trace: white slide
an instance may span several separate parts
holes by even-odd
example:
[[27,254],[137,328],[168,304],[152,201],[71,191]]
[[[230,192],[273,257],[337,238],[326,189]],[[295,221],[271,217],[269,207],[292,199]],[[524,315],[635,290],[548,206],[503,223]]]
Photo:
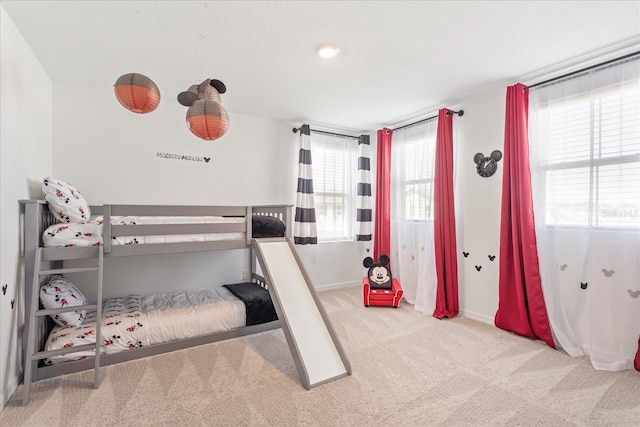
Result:
[[352,374],[349,362],[310,280],[300,260],[290,239],[284,238],[254,239],[253,246],[289,346],[303,385],[307,389]]

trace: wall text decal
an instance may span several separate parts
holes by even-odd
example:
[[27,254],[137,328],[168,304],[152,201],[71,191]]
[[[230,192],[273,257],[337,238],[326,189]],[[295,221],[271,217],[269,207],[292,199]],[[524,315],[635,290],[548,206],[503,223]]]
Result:
[[157,152],[156,157],[167,159],[183,160],[208,163],[211,159],[211,157],[195,156],[169,153]]

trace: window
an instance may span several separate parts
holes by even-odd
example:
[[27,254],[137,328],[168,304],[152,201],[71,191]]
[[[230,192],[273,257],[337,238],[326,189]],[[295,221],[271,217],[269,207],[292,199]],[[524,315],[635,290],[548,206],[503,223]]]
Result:
[[547,225],[610,227],[640,227],[640,77],[588,90],[568,91],[572,96],[556,97],[552,95],[531,110],[537,127],[533,131],[541,144],[540,162],[543,174],[544,220]]
[[433,220],[433,212],[434,173],[435,161],[436,131],[437,120],[432,121],[394,132],[392,148],[392,177],[394,190],[392,193],[394,210],[392,209],[394,217],[405,220]]
[[311,131],[311,142],[314,195],[316,214],[318,241],[341,241],[354,239],[355,203],[357,156],[357,139]]

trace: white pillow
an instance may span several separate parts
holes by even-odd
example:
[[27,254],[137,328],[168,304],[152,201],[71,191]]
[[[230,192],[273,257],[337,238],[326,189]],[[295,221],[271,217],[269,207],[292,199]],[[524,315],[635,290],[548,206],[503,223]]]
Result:
[[90,218],[91,212],[88,204],[84,198],[76,188],[65,182],[51,177],[46,177],[43,181],[42,187],[44,199],[48,202],[50,210],[59,222],[66,223],[86,223]]
[[44,247],[55,247],[100,246],[102,243],[102,225],[91,221],[85,223],[68,223],[62,224],[58,223],[52,225],[46,229],[42,236]]
[[[72,283],[62,276],[56,275],[51,275],[47,283],[40,288],[40,300],[44,308],[51,309],[66,307],[82,306],[88,304],[87,300],[84,296]],[[52,319],[59,325],[63,327],[72,326],[76,327],[80,326],[86,315],[86,310],[73,311],[51,315]]]

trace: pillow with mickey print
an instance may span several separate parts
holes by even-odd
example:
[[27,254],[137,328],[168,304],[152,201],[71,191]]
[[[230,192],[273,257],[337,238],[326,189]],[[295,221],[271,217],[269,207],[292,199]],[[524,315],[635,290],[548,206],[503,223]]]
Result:
[[85,223],[89,221],[91,213],[88,203],[76,188],[69,184],[61,180],[50,177],[46,177],[43,181],[42,187],[44,199],[47,201],[50,210],[57,220],[62,223]]
[[[40,288],[40,300],[44,309],[53,309],[67,307],[72,307],[86,305],[88,302],[84,295],[77,289],[75,285],[65,278],[58,275],[52,275],[47,282]],[[57,324],[63,327],[73,326],[76,327],[81,325],[86,315],[86,310],[78,310],[63,313],[53,314],[50,316]]]

